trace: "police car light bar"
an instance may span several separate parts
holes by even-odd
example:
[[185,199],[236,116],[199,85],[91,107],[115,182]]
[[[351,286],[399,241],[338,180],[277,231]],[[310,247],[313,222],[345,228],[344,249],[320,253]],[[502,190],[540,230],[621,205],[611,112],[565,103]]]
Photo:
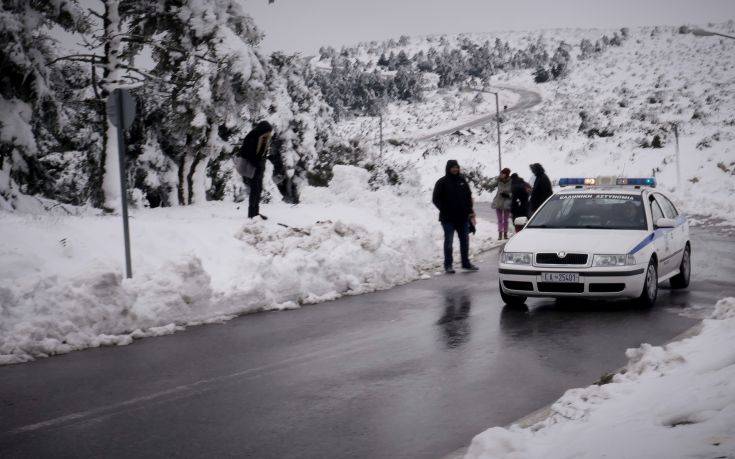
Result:
[[[600,178],[560,178],[557,184],[561,187],[572,186],[584,186],[607,185],[611,185],[613,182],[607,177]],[[655,178],[616,178],[613,184],[620,186],[639,186],[656,187],[656,182]]]
[[569,186],[582,185],[586,185],[588,186],[596,184],[596,178],[560,178],[558,184],[562,187]]
[[656,187],[656,182],[655,178],[618,178],[616,182],[617,185],[630,185],[641,186]]

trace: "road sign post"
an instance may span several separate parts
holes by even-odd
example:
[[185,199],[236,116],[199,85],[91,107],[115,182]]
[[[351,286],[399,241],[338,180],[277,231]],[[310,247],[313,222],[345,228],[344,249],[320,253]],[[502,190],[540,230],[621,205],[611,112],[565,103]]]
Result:
[[126,154],[124,134],[127,129],[131,126],[135,117],[135,100],[126,89],[115,89],[110,95],[107,100],[106,108],[108,118],[111,123],[117,127],[117,137],[121,193],[121,210],[123,222],[123,227],[126,273],[126,278],[132,278],[132,269],[129,227],[127,195],[126,162]]

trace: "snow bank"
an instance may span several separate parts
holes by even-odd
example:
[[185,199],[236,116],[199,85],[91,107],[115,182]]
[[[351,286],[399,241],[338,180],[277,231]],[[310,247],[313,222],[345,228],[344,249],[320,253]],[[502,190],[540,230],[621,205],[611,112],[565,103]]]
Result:
[[[442,233],[428,195],[405,189],[400,195],[393,189],[369,190],[367,171],[349,166],[336,166],[330,188],[307,188],[303,193],[303,203],[297,206],[278,203],[263,205],[268,221],[246,220],[246,205],[216,202],[187,207],[137,210],[132,213],[131,224],[134,279],[124,279],[121,273],[122,263],[121,221],[118,216],[61,216],[0,212],[0,364],[16,363],[93,346],[130,343],[134,338],[171,333],[187,325],[223,320],[243,313],[271,309],[282,309],[395,286],[423,277],[440,265]],[[475,252],[493,245],[491,224],[481,221],[472,245]]]
[[735,346],[735,298],[727,298],[718,302],[710,318],[704,320],[701,332],[695,336],[660,347],[646,344],[627,351],[629,362],[624,371],[616,375],[610,384],[570,390],[552,405],[549,417],[527,428],[515,424],[508,428],[494,427],[475,437],[466,456],[470,458],[535,458],[624,457],[654,458],[665,457],[731,457],[735,452]]

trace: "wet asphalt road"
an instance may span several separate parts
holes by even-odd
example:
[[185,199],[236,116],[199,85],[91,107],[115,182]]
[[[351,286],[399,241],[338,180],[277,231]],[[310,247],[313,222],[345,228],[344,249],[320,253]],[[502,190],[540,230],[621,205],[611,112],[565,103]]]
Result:
[[694,240],[695,269],[718,271],[694,282],[688,292],[661,291],[657,307],[644,311],[620,304],[570,303],[533,299],[525,311],[508,310],[499,301],[495,269],[497,251],[486,254],[479,273],[463,273],[420,281],[391,290],[344,299],[285,312],[262,313],[241,317],[223,324],[195,327],[175,335],[145,339],[124,347],[93,349],[0,369],[0,457],[194,457],[323,458],[330,457],[411,458],[438,458],[467,444],[473,436],[488,427],[506,424],[558,398],[566,388],[586,385],[625,362],[624,350],[644,342],[662,344],[697,322],[681,313],[695,313],[723,296],[735,294],[733,259],[735,238],[697,230]]

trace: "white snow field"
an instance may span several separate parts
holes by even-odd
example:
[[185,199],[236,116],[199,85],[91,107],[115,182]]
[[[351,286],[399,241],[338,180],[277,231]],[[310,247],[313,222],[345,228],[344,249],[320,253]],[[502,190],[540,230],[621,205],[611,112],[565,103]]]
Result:
[[[432,275],[441,264],[442,231],[430,198],[409,188],[370,190],[367,170],[349,166],[336,166],[329,188],[307,188],[302,192],[303,203],[297,206],[278,203],[264,205],[262,210],[270,219],[264,222],[246,219],[246,204],[212,202],[195,206],[133,210],[131,221],[133,279],[124,279],[121,220],[119,216],[73,215],[0,212],[0,364],[16,363],[88,347],[128,343],[139,337],[171,333],[183,326],[227,319],[239,314],[261,310],[284,309],[390,287]],[[471,243],[473,254],[497,244],[490,236],[496,228],[481,220]]]
[[513,425],[507,428],[495,427],[475,436],[465,458],[522,459],[601,458],[729,458],[735,456],[735,345],[735,298],[726,298],[718,302],[712,315],[703,321],[701,331],[696,335],[662,346],[643,345],[627,351],[629,362],[624,370],[614,376],[611,383],[569,390],[552,405],[550,416],[528,427]]

